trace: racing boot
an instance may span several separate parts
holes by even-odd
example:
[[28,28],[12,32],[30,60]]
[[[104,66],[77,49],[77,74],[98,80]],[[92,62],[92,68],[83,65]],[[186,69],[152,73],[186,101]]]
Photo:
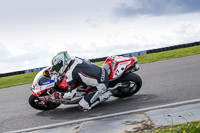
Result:
[[100,103],[106,101],[112,94],[112,92],[110,91],[108,91],[104,93],[100,96],[99,97]]
[[110,91],[103,93],[103,94],[98,91],[91,93],[87,95],[83,98],[81,100],[79,103],[79,106],[78,106],[81,110],[86,111],[90,110],[91,108],[104,101],[108,99],[112,94]]

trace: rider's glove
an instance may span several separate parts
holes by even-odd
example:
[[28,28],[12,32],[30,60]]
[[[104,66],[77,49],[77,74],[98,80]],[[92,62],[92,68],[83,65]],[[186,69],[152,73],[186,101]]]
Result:
[[54,74],[51,76],[51,80],[54,80],[56,83],[58,80],[58,75]]
[[68,99],[72,99],[75,95],[76,97],[76,89],[75,89],[70,92],[64,93],[63,98]]
[[64,93],[63,98],[66,99],[71,99],[72,97],[72,93],[70,92],[66,92],[68,93]]

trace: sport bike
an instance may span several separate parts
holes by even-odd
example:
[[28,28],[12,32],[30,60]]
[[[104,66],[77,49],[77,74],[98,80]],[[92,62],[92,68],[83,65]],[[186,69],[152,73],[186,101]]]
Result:
[[[68,85],[66,81],[67,76],[66,78],[65,74],[63,75],[58,75],[57,73],[53,72],[53,76],[57,74],[59,80],[58,81],[52,80],[51,76],[49,76],[49,71],[51,67],[46,67],[38,73],[34,79],[31,89],[32,90],[32,94],[29,98],[29,104],[34,108],[40,110],[49,110],[54,109],[61,105],[62,104],[78,104],[79,101],[86,95],[91,92],[91,87],[83,88],[83,86],[77,85],[77,91],[75,97],[69,100],[70,99],[62,99],[62,98],[58,100],[53,99],[52,95],[54,91],[65,92],[68,90]],[[107,90],[112,92],[112,96],[122,98],[131,96],[139,91],[142,85],[142,81],[140,77],[140,76],[135,73],[134,72],[139,70],[139,66],[137,63],[137,58],[135,57],[128,57],[117,56],[113,57],[108,57],[104,63],[101,67],[105,69],[108,74],[109,78],[109,86]]]

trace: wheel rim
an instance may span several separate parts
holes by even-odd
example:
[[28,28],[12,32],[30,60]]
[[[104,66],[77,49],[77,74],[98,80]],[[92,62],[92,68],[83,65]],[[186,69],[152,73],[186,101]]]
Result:
[[47,104],[43,101],[37,98],[33,100],[35,101],[34,102],[36,106],[40,106],[45,107],[46,105]]
[[48,102],[43,101],[38,98],[37,98],[33,100],[35,101],[34,102],[36,106],[40,106],[44,108],[51,107],[53,107],[57,105],[57,103],[50,102],[46,101]]
[[136,91],[137,87],[137,84],[135,82],[131,81],[125,81],[127,82],[123,82],[125,93],[134,93],[132,92]]

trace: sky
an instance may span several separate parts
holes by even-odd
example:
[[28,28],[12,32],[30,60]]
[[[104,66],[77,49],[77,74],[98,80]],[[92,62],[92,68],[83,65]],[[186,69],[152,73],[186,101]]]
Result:
[[200,0],[72,0],[0,0],[0,73],[4,73],[52,65],[51,64],[51,60],[54,55],[61,51],[67,51],[72,56],[77,56],[83,58],[90,59],[139,51],[193,42],[200,41],[199,35],[200,35]]

